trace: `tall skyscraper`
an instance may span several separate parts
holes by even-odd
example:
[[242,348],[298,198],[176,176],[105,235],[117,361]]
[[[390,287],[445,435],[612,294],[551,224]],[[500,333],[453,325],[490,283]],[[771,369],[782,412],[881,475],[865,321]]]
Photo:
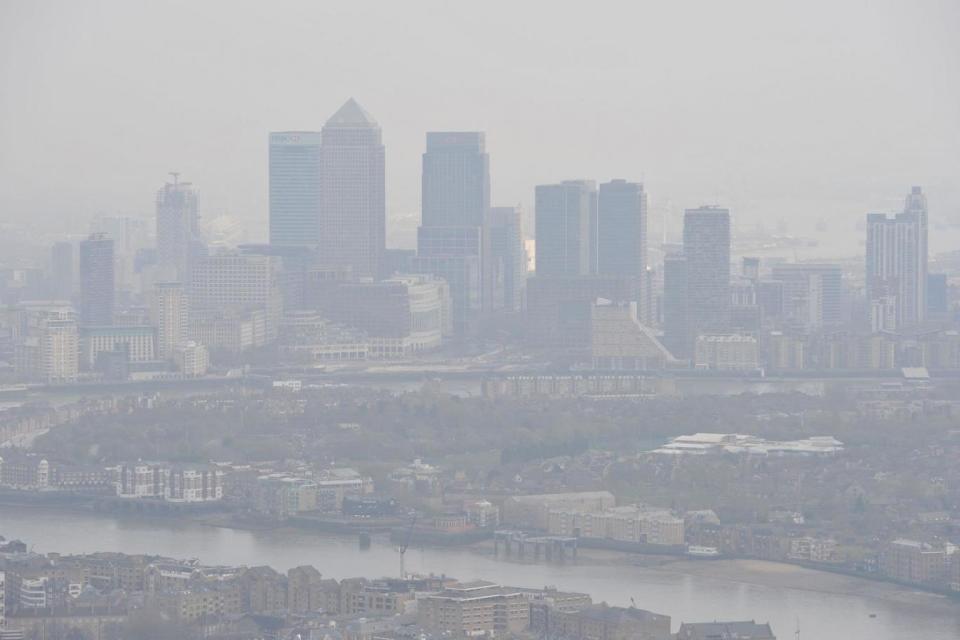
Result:
[[678,254],[668,254],[664,259],[663,284],[663,324],[664,336],[662,342],[675,358],[686,359],[692,356],[692,339],[689,325],[687,279],[687,262],[685,256]]
[[269,139],[269,239],[271,245],[317,247],[319,242],[320,200],[321,133],[306,131],[271,132]]
[[63,300],[71,300],[74,292],[74,248],[71,242],[57,242],[51,247],[49,276],[50,284],[50,294],[54,299]]
[[700,333],[723,331],[728,327],[731,301],[730,286],[730,210],[713,206],[705,206],[686,210],[684,216],[683,251],[686,261],[687,283],[687,311],[693,340]]
[[327,121],[322,130],[320,152],[320,205],[318,261],[322,266],[333,267],[350,266],[356,278],[376,278],[382,276],[386,221],[385,206],[385,159],[380,126],[352,97]]
[[488,224],[490,189],[489,160],[485,147],[485,135],[481,132],[428,132],[427,149],[423,156],[422,193],[422,219],[418,234],[418,255],[412,262],[412,268],[417,272],[433,274],[446,279],[450,286],[454,334],[462,336],[475,328],[484,309],[492,305],[492,278],[486,269],[489,262],[489,244]]
[[867,214],[866,261],[866,285],[868,304],[884,299],[893,303],[896,328],[908,327],[920,323],[926,318],[927,299],[928,245],[928,215],[926,198],[920,187],[913,187],[905,202],[904,211],[891,217],[884,214]]
[[171,173],[174,181],[166,183],[158,192],[156,200],[156,226],[157,258],[160,278],[184,282],[189,277],[190,260],[198,235],[197,195],[192,183],[179,181],[179,174]]
[[491,207],[489,220],[491,253],[491,267],[494,293],[497,298],[493,306],[509,312],[521,311],[527,276],[527,258],[523,240],[521,211],[515,207]]
[[114,268],[114,251],[113,240],[104,234],[92,234],[88,239],[81,241],[79,249],[80,299],[80,325],[85,326],[104,326],[113,324],[115,287]]
[[172,359],[176,349],[188,340],[188,304],[186,292],[184,285],[178,282],[157,282],[154,287],[153,315],[157,328],[157,357],[161,359]]
[[594,234],[590,223],[595,220],[597,207],[597,191],[595,182],[588,180],[573,180],[550,185],[538,185],[535,190],[536,277],[546,277],[586,275],[595,272],[593,244]]
[[607,275],[640,276],[645,273],[647,265],[647,199],[642,184],[619,179],[600,185],[599,192],[596,236],[597,240],[597,273]]

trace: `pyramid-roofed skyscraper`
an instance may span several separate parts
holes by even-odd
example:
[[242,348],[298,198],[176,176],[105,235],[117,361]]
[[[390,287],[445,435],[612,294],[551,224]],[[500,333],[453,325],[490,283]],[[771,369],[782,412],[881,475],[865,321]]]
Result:
[[319,180],[318,264],[327,267],[350,267],[357,278],[380,278],[385,244],[385,159],[380,128],[375,119],[351,97],[326,121],[321,134]]

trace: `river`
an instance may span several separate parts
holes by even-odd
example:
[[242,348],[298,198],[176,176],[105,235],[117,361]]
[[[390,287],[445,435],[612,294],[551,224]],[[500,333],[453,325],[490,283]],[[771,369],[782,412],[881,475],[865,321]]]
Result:
[[[721,561],[677,563],[657,568],[633,566],[625,562],[597,562],[586,560],[566,565],[529,564],[499,560],[472,549],[409,549],[405,563],[409,572],[446,574],[461,579],[486,579],[509,585],[537,587],[546,585],[590,593],[596,601],[628,606],[632,597],[639,607],[671,615],[675,628],[682,621],[705,621],[717,619],[754,619],[771,623],[780,640],[792,639],[798,621],[804,638],[827,640],[923,638],[927,640],[954,640],[960,636],[960,605],[944,598],[883,584],[770,563]],[[369,550],[361,551],[355,538],[285,530],[255,532],[213,527],[191,522],[124,519],[81,513],[61,514],[39,509],[0,507],[0,535],[24,540],[37,552],[81,553],[99,551],[157,554],[179,558],[197,558],[206,564],[268,564],[281,571],[300,564],[313,564],[328,577],[398,575],[398,553],[386,543],[375,542]]]

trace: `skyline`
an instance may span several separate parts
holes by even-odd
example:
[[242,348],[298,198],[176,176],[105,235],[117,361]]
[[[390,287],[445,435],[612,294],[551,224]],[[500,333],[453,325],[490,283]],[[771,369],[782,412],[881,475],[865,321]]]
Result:
[[[933,221],[956,221],[960,192],[951,179],[960,169],[960,92],[955,82],[960,46],[948,36],[960,17],[956,3],[932,0],[907,9],[887,2],[864,16],[849,2],[826,14],[823,3],[803,13],[745,1],[729,12],[693,2],[702,22],[683,23],[683,12],[657,3],[619,11],[659,27],[637,32],[602,19],[618,6],[610,3],[588,14],[590,28],[584,38],[561,42],[538,22],[537,6],[522,6],[509,15],[497,4],[468,17],[445,11],[362,5],[332,17],[319,8],[287,3],[288,12],[231,7],[229,33],[209,31],[224,5],[92,3],[83,11],[65,3],[6,3],[0,74],[9,96],[31,95],[31,100],[0,99],[0,220],[50,219],[59,212],[78,222],[78,232],[94,214],[150,216],[154,191],[168,170],[180,171],[199,187],[204,217],[229,213],[248,226],[251,241],[267,236],[267,143],[269,131],[320,129],[326,117],[352,96],[378,117],[386,144],[388,228],[420,209],[419,162],[427,130],[484,130],[491,157],[492,205],[521,205],[529,223],[535,185],[582,178],[640,180],[651,194],[651,222],[669,205],[675,224],[683,210],[709,201],[733,209],[735,226],[787,219],[794,234],[824,218],[852,236],[865,211],[895,211],[904,185],[923,184],[936,206]],[[562,26],[579,17],[568,10],[554,9],[548,18]],[[407,46],[424,29],[437,38],[427,46]],[[101,23],[107,14],[127,28],[107,33]],[[495,42],[485,56],[474,56],[477,44]],[[361,38],[346,39],[359,23],[367,27]],[[154,33],[176,33],[174,48]],[[72,109],[59,109],[63,95],[69,95]],[[198,69],[192,62],[201,55],[208,64]],[[763,61],[751,52],[765,46]]]

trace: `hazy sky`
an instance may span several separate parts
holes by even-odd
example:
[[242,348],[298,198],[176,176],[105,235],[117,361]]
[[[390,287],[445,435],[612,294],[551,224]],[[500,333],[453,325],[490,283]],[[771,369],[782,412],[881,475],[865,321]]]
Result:
[[198,184],[205,216],[228,212],[250,223],[255,237],[266,232],[267,131],[319,128],[345,99],[354,95],[382,124],[387,151],[388,209],[391,215],[419,211],[420,163],[425,130],[485,130],[491,159],[494,204],[531,204],[534,184],[579,177],[644,179],[655,204],[676,210],[708,201],[729,205],[740,224],[798,216],[810,223],[821,217],[851,225],[869,209],[893,209],[911,183],[928,187],[934,219],[960,215],[960,0],[695,0],[450,2],[318,0],[308,2],[0,0],[0,220],[47,217],[80,222],[97,213],[151,215],[155,192],[171,169]]

